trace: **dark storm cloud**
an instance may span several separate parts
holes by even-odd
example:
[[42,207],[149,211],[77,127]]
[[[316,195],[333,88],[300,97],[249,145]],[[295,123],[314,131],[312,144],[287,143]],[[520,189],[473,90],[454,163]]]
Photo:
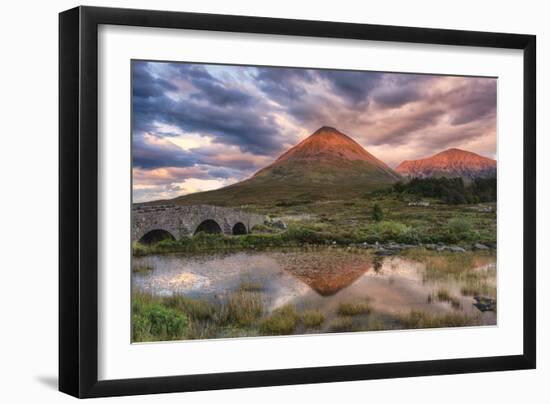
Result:
[[347,71],[339,71],[323,70],[318,72],[321,77],[328,81],[333,91],[352,103],[361,103],[368,100],[372,92],[377,86],[383,78],[383,73],[371,72]]
[[[377,106],[383,108],[373,113],[374,119],[369,119],[368,124],[374,133],[369,139],[370,143],[377,145],[402,145],[413,142],[434,148],[456,147],[460,143],[467,143],[479,137],[488,135],[493,136],[496,125],[496,80],[492,79],[409,75],[400,77],[395,76],[381,88],[376,90],[373,96]],[[393,108],[405,107],[394,113],[391,112]]]
[[424,90],[430,86],[430,82],[436,79],[432,76],[407,74],[399,75],[385,74],[382,85],[377,88],[373,96],[374,101],[380,106],[384,108],[397,108],[409,103],[421,100],[425,95]]
[[418,100],[420,95],[418,90],[413,88],[406,88],[401,91],[394,91],[382,93],[374,97],[374,100],[379,104],[386,107],[396,108],[408,103]]
[[132,69],[132,90],[133,98],[149,98],[162,97],[166,91],[176,91],[177,87],[168,80],[153,77],[149,72],[148,67],[149,63],[145,62],[133,62]]
[[215,105],[220,107],[235,106],[245,107],[253,102],[254,97],[241,90],[233,88],[227,88],[224,83],[214,77],[201,65],[175,65],[174,70],[178,79],[185,80],[191,84],[195,89],[195,91],[191,90],[190,98],[192,99],[205,101],[211,105]]
[[[139,73],[134,76],[135,85],[139,90],[133,101],[134,123],[134,132],[154,132],[155,123],[173,125],[185,132],[201,132],[213,136],[216,142],[238,146],[244,151],[264,154],[280,150],[281,141],[275,120],[261,109],[262,101],[237,88],[228,88],[210,74],[201,65],[181,66],[169,64],[164,73],[185,85],[190,86],[186,97],[170,97],[171,88],[165,88],[165,92],[159,91],[165,81],[155,78],[150,69],[139,67]],[[142,84],[141,81],[151,81],[150,85]],[[146,98],[140,94],[147,94]]]
[[366,109],[378,84],[380,84],[384,76],[380,73],[308,69],[276,68],[256,68],[255,80],[257,86],[269,100],[276,102],[276,105],[268,105],[269,110],[282,113],[293,123],[297,126],[306,127],[311,131],[325,125],[331,125],[343,129],[350,129],[358,119],[358,112]]
[[277,68],[256,68],[257,72],[255,76],[259,88],[271,99],[281,102],[287,102],[293,100],[298,100],[302,97],[308,94],[303,84],[310,83],[316,79],[314,71],[307,69]]
[[145,168],[149,169],[161,167],[190,167],[200,162],[195,155],[184,150],[179,147],[153,135],[134,135],[132,148],[133,156],[133,166],[139,168]]
[[260,111],[252,108],[246,109],[222,108],[208,103],[204,104],[188,100],[175,102],[168,100],[163,104],[159,104],[162,109],[156,112],[155,118],[157,121],[177,126],[184,131],[208,133],[214,137],[215,141],[219,143],[239,146],[245,152],[252,152],[262,154],[269,153],[279,148],[277,125],[272,117],[267,116],[263,117],[259,116]]
[[329,94],[336,95],[353,108],[368,101],[373,91],[385,75],[381,73],[371,72],[324,70],[281,68],[258,68],[256,76],[259,88],[265,93],[267,97],[277,102],[293,117],[301,121],[306,120],[318,120],[323,117],[322,109],[327,97],[325,97],[310,93],[307,86],[322,84],[328,86]]
[[372,136],[371,140],[372,144],[376,145],[385,144],[398,145],[407,143],[410,139],[417,136],[418,132],[431,126],[435,126],[437,122],[446,112],[442,109],[431,109],[427,110],[421,110],[403,117],[399,120],[392,119],[392,116],[379,121],[380,129],[376,136]]
[[213,177],[220,177],[225,178],[237,175],[242,171],[255,171],[267,162],[263,159],[254,158],[254,155],[248,155],[237,152],[231,153],[227,148],[227,146],[217,145],[189,150],[185,150],[172,143],[154,135],[134,135],[133,144],[133,166],[137,168],[148,169],[152,169],[166,167],[176,167],[181,168],[192,167],[198,165],[209,165],[219,170],[210,169],[210,173],[219,173]]
[[496,80],[472,80],[465,85],[449,94],[450,105],[453,107],[453,118],[451,122],[454,125],[461,125],[483,118],[496,112]]

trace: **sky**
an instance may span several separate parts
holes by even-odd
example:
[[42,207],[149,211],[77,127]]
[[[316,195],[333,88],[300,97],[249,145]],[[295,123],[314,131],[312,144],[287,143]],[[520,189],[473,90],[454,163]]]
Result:
[[496,159],[496,78],[487,78],[353,71],[133,61],[132,66],[132,106],[133,202],[172,198],[182,195],[219,188],[248,178],[261,168],[269,164],[285,151],[323,126],[331,126],[348,135],[389,166],[394,167],[404,160],[423,158],[452,147],[467,150]]

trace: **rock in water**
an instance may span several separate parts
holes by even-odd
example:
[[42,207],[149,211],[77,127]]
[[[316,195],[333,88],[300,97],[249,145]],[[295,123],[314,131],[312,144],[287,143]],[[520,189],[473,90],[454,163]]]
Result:
[[495,311],[496,309],[496,300],[489,297],[481,296],[474,296],[474,300],[475,300],[474,306],[480,310],[482,312],[491,311]]

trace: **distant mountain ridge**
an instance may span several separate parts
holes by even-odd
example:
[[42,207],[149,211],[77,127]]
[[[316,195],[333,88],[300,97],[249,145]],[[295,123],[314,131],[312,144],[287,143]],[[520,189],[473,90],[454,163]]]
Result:
[[467,151],[456,148],[452,148],[426,158],[414,160],[406,160],[397,166],[395,171],[404,176],[410,178],[449,177],[461,177],[468,180],[483,177],[483,178],[496,176],[497,162],[495,160]]
[[210,204],[226,206],[236,206],[250,204],[258,204],[286,206],[329,199],[336,200],[356,197],[377,189],[389,186],[402,179],[400,175],[380,160],[367,151],[350,137],[331,127],[323,126],[296,145],[285,152],[271,164],[258,171],[251,177],[245,180],[220,189],[181,196],[169,201],[178,204]]
[[393,184],[406,178],[449,177],[461,177],[466,180],[482,177],[491,177],[496,175],[496,161],[478,154],[455,148],[449,149],[426,158],[414,160],[405,160],[394,170],[370,153],[352,138],[332,127],[323,126],[306,138],[280,155],[274,162],[258,171],[248,179],[216,190],[201,192],[185,195],[166,201],[152,201],[147,204],[169,203],[182,205],[207,204],[223,206],[263,205],[270,206],[291,206],[326,200],[343,200],[363,196],[374,190],[389,187]]

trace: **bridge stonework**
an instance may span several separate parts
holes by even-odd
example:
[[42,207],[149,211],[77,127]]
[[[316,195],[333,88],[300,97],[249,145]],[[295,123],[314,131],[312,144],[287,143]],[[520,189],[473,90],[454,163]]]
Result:
[[168,232],[176,239],[180,239],[181,237],[194,235],[197,228],[200,224],[207,220],[213,220],[218,224],[224,234],[232,234],[234,226],[238,223],[242,223],[248,233],[256,224],[262,224],[267,218],[263,215],[246,212],[241,210],[223,207],[207,205],[177,206],[175,205],[155,205],[151,206],[134,206],[132,210],[132,241],[138,241],[146,234],[154,230],[163,230]]

